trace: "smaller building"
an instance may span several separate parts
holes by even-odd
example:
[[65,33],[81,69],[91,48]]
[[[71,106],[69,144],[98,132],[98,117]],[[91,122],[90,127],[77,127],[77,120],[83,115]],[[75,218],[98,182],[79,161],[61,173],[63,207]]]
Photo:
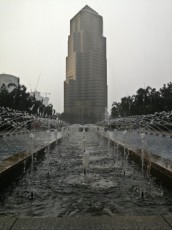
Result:
[[0,74],[0,90],[2,86],[5,85],[9,93],[10,92],[15,88],[18,87],[20,83],[20,79],[17,77],[13,75],[7,74]]
[[45,94],[45,96],[41,95],[41,93],[40,92],[35,90],[36,91],[32,92],[28,93],[32,96],[36,95],[35,96],[36,100],[42,101],[45,106],[48,106],[49,102],[49,96],[48,98]]

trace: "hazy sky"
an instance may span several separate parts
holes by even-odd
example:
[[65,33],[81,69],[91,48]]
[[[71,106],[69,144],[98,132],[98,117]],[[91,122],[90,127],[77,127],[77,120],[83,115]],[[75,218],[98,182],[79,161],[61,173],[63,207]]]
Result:
[[40,74],[40,79],[37,90],[50,93],[50,101],[58,112],[63,112],[63,83],[65,79],[65,59],[67,55],[67,41],[69,33],[69,23],[71,18],[87,4],[104,17],[104,35],[107,39],[108,86],[108,102],[110,110],[113,101],[119,101],[121,97],[135,94],[136,90],[140,87],[145,87],[149,85],[158,89],[165,83],[172,81],[172,0],[0,0],[0,73],[8,73],[20,77],[21,84],[27,86],[28,90],[34,90]]

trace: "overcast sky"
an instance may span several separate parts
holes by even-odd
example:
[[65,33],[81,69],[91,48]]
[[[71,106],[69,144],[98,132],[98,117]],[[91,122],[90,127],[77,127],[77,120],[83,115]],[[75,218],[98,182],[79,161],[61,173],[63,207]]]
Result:
[[43,92],[51,93],[50,97],[50,101],[58,112],[63,112],[63,83],[65,79],[65,59],[67,55],[67,41],[69,33],[70,19],[87,4],[103,16],[104,26],[104,35],[107,39],[108,86],[108,104],[110,110],[113,101],[120,101],[121,97],[135,94],[136,90],[141,87],[151,86],[158,89],[165,83],[172,81],[172,0],[0,0],[0,73],[8,73],[20,77],[20,82],[26,86],[29,90],[35,90],[39,76],[40,78],[37,90]]

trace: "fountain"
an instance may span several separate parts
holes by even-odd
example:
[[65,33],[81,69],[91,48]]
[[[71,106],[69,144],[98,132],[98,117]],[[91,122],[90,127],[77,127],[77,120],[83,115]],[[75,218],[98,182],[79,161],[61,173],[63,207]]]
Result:
[[[147,176],[149,176],[150,172],[154,173],[156,170],[156,174],[160,174],[157,176],[163,176],[165,180],[171,180],[172,176],[172,164],[171,153],[172,141],[171,136],[172,130],[169,128],[172,127],[171,122],[169,119],[170,115],[169,114],[165,122],[161,119],[155,117],[157,116],[153,116],[147,115],[149,116],[141,116],[131,117],[116,119],[113,125],[111,121],[111,126],[115,126],[116,128],[111,134],[111,139],[120,145],[130,150],[129,152],[132,152],[132,155],[139,159],[140,157],[140,162],[142,166],[142,173],[144,168],[148,169],[147,170]],[[127,132],[124,136],[124,130],[127,130]]]
[[[20,224],[21,217],[53,217],[57,224],[66,223],[64,230],[68,226],[78,226],[82,222],[83,226],[90,221],[90,226],[94,222],[97,228],[97,219],[100,226],[110,226],[110,222],[114,227],[114,223],[122,223],[121,228],[128,228],[129,220],[136,220],[138,229],[142,221],[147,229],[149,216],[151,220],[151,227],[157,226],[157,222],[160,229],[168,225],[168,216],[172,213],[171,204],[172,200],[171,189],[166,186],[160,176],[155,177],[154,171],[160,171],[165,169],[168,172],[172,169],[171,164],[171,124],[170,120],[161,123],[154,117],[143,116],[141,118],[121,118],[116,124],[114,131],[112,129],[110,116],[105,122],[111,128],[89,125],[82,126],[78,125],[65,126],[62,130],[63,138],[59,142],[59,133],[57,129],[53,130],[51,121],[44,119],[33,118],[29,123],[25,121],[19,124],[13,118],[14,128],[6,129],[10,125],[9,120],[0,121],[0,130],[3,127],[0,138],[1,171],[9,167],[9,161],[14,161],[20,166],[11,171],[10,178],[14,174],[17,179],[10,182],[7,187],[3,187],[1,178],[4,173],[0,175],[0,210],[1,220],[13,220],[10,229],[18,223]],[[28,220],[35,223],[41,221],[42,226],[45,228],[43,218],[25,218],[24,223]],[[88,216],[100,216],[95,218],[55,218],[58,217],[86,217]],[[49,145],[52,141],[57,144],[52,149]],[[152,215],[157,215],[156,221],[152,221]],[[59,123],[52,125],[57,128]],[[103,216],[110,216],[114,218],[107,218]],[[163,225],[158,223],[160,223],[163,218]],[[107,225],[104,225],[104,220],[106,220]]]
[[[16,216],[42,216],[40,217],[55,216],[63,217],[70,216],[80,217],[84,216],[107,215],[123,214],[144,215],[150,214],[155,215],[170,214],[172,210],[169,205],[172,201],[172,196],[170,190],[162,185],[156,178],[152,177],[147,168],[145,172],[145,161],[143,165],[143,172],[141,167],[133,161],[126,145],[125,151],[121,149],[120,144],[115,142],[113,145],[103,140],[107,133],[102,129],[94,126],[90,126],[87,132],[84,133],[85,127],[76,126],[64,128],[63,133],[64,137],[60,143],[58,143],[54,149],[46,148],[44,161],[36,162],[33,157],[33,165],[28,170],[25,164],[23,164],[23,171],[25,172],[20,179],[12,184],[5,190],[1,191],[0,208],[1,215]],[[84,138],[86,141],[85,150],[80,146]],[[130,133],[128,130],[125,134],[125,139],[127,142]],[[124,137],[124,133],[119,133],[118,140]],[[109,131],[109,140],[113,137]],[[117,136],[120,131],[115,131]],[[148,172],[149,177],[145,176]],[[98,132],[100,137],[96,135]],[[146,145],[144,141],[143,147]],[[100,139],[102,140],[100,145]]]
[[87,169],[89,162],[89,152],[84,150],[83,157],[83,168],[84,174],[86,177],[87,173]]
[[[0,183],[1,187],[7,186],[10,183],[16,178],[21,175],[26,173],[29,166],[30,165],[32,172],[35,168],[35,161],[39,161],[39,158],[42,158],[45,146],[50,145],[54,142],[58,141],[60,137],[58,132],[55,130],[49,129],[57,126],[56,121],[48,119],[42,118],[37,118],[33,116],[26,117],[25,114],[17,112],[13,114],[9,124],[8,120],[4,119],[0,124],[1,133],[0,138]],[[13,126],[8,127],[13,121]]]

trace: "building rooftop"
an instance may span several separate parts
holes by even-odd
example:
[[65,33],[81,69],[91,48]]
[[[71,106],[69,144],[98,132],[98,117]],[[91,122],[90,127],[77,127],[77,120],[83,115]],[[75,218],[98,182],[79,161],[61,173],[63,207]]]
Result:
[[18,78],[18,79],[20,78],[13,75],[4,73],[2,73],[1,75],[0,73],[0,78],[3,77],[7,77]]
[[97,12],[87,5],[85,5],[75,16],[70,20],[72,20],[81,12],[86,11],[94,14],[99,15]]
[[93,13],[98,14],[97,12],[87,5],[84,5],[86,6],[82,8],[81,11],[88,11]]

